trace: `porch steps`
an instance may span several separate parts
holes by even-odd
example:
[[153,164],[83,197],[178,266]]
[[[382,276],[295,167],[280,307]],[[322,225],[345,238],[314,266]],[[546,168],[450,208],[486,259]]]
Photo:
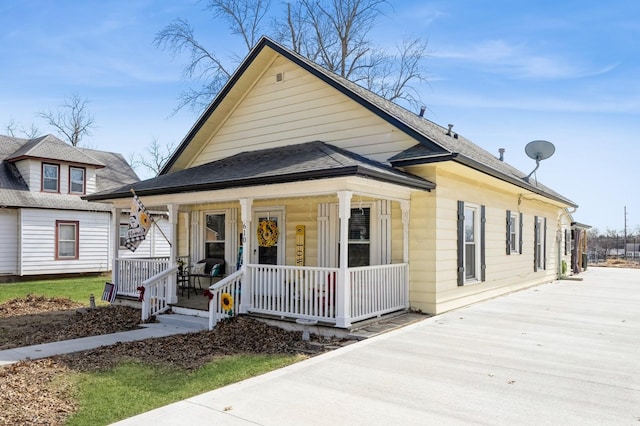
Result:
[[199,331],[208,330],[208,318],[204,318],[199,316],[180,314],[181,313],[168,313],[166,314],[161,314],[156,316],[156,321],[165,324],[186,328],[194,331],[195,332]]
[[382,317],[361,322],[354,325],[350,330],[348,336],[349,339],[358,340],[364,340],[375,336],[381,334],[398,329],[403,327],[423,320],[431,316],[425,314],[407,311],[400,312],[389,314]]

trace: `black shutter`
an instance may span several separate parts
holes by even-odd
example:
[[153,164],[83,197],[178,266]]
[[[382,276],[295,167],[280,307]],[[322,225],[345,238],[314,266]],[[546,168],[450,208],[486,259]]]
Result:
[[537,272],[538,268],[538,253],[537,249],[538,243],[538,216],[534,216],[534,272]]
[[511,224],[511,211],[507,209],[506,214],[506,254],[509,255],[511,254],[511,250],[510,241],[511,234],[510,230],[512,225]]
[[523,252],[523,213],[519,213],[519,253],[522,254]]
[[543,269],[547,270],[546,269],[547,259],[547,219],[545,216],[544,221],[544,226],[543,247]]
[[485,282],[486,278],[486,260],[485,233],[486,223],[485,210],[485,206],[481,205],[480,211],[481,213],[480,236],[480,241],[481,247],[480,245],[481,275],[481,281]]
[[464,285],[464,247],[465,243],[464,238],[464,201],[458,201],[457,222],[457,256],[457,282],[458,286]]

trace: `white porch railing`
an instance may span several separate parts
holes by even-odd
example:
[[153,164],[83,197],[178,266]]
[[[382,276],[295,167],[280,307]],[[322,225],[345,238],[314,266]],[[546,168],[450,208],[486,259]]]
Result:
[[349,268],[351,287],[351,302],[350,313],[352,322],[364,320],[409,307],[408,282],[408,264],[392,264],[385,265]]
[[[241,283],[244,273],[240,270],[230,275],[208,288],[211,293],[211,298],[209,304],[209,329],[212,330],[219,321],[230,317],[239,313],[241,302]],[[231,309],[225,310],[223,304],[223,297],[230,297],[232,298],[224,303],[230,303]]]
[[116,259],[116,269],[113,280],[117,285],[117,294],[122,295],[137,297],[138,295],[137,287],[141,285],[140,283],[166,270],[169,266],[169,257],[157,257],[155,258],[130,258],[132,259],[122,258]]
[[145,280],[140,286],[144,288],[142,304],[142,321],[146,321],[151,317],[166,311],[169,309],[169,304],[170,295],[175,292],[171,284],[179,268],[173,267]]
[[[295,319],[310,319],[341,326],[364,320],[409,307],[408,288],[408,263],[348,268],[350,285],[346,292],[339,278],[339,268],[304,267],[250,264],[246,266],[247,277],[241,269],[210,287],[212,297],[209,308],[209,327],[213,328],[220,320],[239,313],[260,313]],[[174,281],[177,267],[168,269],[168,258],[150,259],[118,259],[118,293],[136,297],[140,294],[137,289],[141,284],[145,289],[142,311],[143,321],[169,309],[170,296],[175,292]],[[233,298],[232,312],[223,310],[221,297],[225,292]],[[343,306],[344,315],[338,318],[338,306]],[[346,295],[350,302],[345,304]],[[240,286],[246,286],[243,293]]]
[[251,286],[251,299],[249,303],[251,312],[270,314],[284,317],[314,319],[332,323],[336,323],[337,279],[338,268],[302,267],[258,264],[260,265],[247,265]]

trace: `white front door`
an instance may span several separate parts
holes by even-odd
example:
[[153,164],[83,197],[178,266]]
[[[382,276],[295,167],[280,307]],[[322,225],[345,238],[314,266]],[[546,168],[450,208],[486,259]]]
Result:
[[255,264],[261,264],[284,265],[284,213],[280,210],[278,211],[258,211],[254,212],[252,224],[253,224],[252,241],[253,252],[251,258],[251,262]]

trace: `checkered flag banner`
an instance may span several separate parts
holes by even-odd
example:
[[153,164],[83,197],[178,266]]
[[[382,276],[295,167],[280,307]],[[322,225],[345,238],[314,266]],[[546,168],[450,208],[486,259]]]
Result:
[[107,282],[106,284],[105,282],[105,287],[102,296],[102,300],[110,303],[113,304],[116,298],[117,293],[117,289],[115,284]]
[[130,250],[134,252],[145,238],[148,231],[151,225],[151,219],[149,213],[136,194],[134,194],[131,209],[128,228],[126,238],[124,245]]

